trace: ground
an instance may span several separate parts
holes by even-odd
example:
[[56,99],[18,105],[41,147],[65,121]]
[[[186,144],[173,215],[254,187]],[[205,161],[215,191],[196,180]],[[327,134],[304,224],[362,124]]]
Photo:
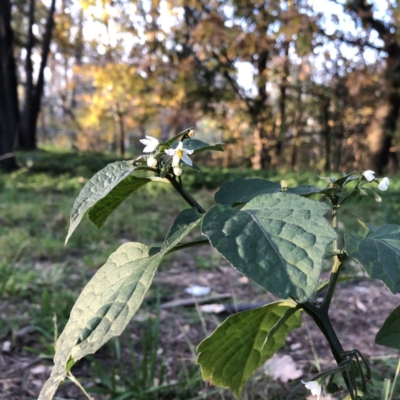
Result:
[[[73,202],[85,182],[98,170],[111,161],[99,155],[54,154],[48,153],[32,155],[33,165],[8,176],[0,175],[0,360],[0,400],[27,400],[36,398],[51,369],[55,338],[64,327],[77,295],[111,253],[126,241],[138,241],[149,244],[162,242],[170,225],[185,203],[162,185],[148,186],[119,207],[99,231],[85,221],[80,225],[66,247],[64,243]],[[211,399],[232,399],[230,393],[202,382],[196,359],[196,346],[230,314],[207,313],[202,306],[218,303],[228,305],[231,313],[238,306],[258,306],[277,300],[230,267],[223,258],[206,248],[199,247],[172,254],[161,266],[141,308],[120,339],[112,340],[94,355],[77,363],[71,371],[95,400]],[[359,265],[351,264],[345,266],[345,275],[354,275],[356,279],[340,284],[332,304],[331,320],[347,351],[356,348],[370,358],[375,373],[376,393],[381,393],[383,379],[393,379],[399,357],[397,351],[374,344],[374,337],[389,313],[399,305],[399,296],[391,294],[380,282],[367,280]],[[289,334],[286,344],[268,367],[276,379],[267,376],[262,368],[244,388],[243,399],[306,399],[310,394],[299,381],[311,379],[317,372],[335,365],[324,338],[313,325],[313,321],[303,315],[303,326]],[[341,211],[341,229],[360,230],[359,219],[379,225],[386,223],[400,224],[399,180],[393,179],[390,190],[382,194],[382,202],[378,204],[371,198],[364,199],[362,208],[357,200],[348,203],[349,208]],[[223,181],[253,173],[245,170],[222,171],[212,167],[204,173],[185,176],[187,185],[206,209],[213,203],[213,194]],[[315,172],[299,175],[285,173],[265,178],[278,182],[284,179],[289,186],[314,182]],[[57,393],[58,399],[87,399],[76,385],[67,380]],[[201,285],[212,289],[205,302],[203,297],[193,298],[184,291],[191,285]],[[400,384],[392,400],[400,399]],[[329,267],[324,266],[323,280],[327,278]]]
[[[161,298],[159,326],[160,331],[156,354],[159,362],[163,360],[166,376],[176,377],[178,369],[194,362],[193,349],[206,335],[210,334],[225,316],[202,312],[201,306],[204,300],[202,297],[195,298],[185,293],[185,289],[193,284],[210,287],[212,292],[205,298],[222,297],[214,301],[208,299],[207,303],[222,303],[230,305],[257,304],[267,303],[274,300],[273,296],[267,293],[220,260],[218,268],[198,270],[189,253],[179,259],[175,259],[170,267],[161,271],[157,276],[154,283],[155,290]],[[371,365],[385,359],[395,359],[399,356],[395,352],[374,343],[374,336],[388,314],[399,302],[399,296],[392,295],[381,283],[364,280],[360,277],[356,281],[345,283],[336,292],[332,306],[332,322],[337,331],[339,338],[348,344],[348,350],[356,348],[368,357],[373,357]],[[31,333],[28,328],[16,333],[11,350],[4,348],[6,342],[3,338],[3,350],[0,356],[1,400],[25,400],[36,398],[51,368],[50,360],[46,360],[39,356],[24,349],[37,339],[35,333]],[[335,365],[323,335],[314,327],[311,319],[303,315],[303,325],[288,336],[287,345],[279,351],[279,358],[288,353],[294,361],[296,370],[302,370],[302,379],[307,380],[317,372],[316,365],[325,370]],[[148,320],[149,314],[155,316],[157,312],[157,305],[150,300],[134,319],[124,336],[125,340],[140,341],[140,332],[147,328],[140,322]],[[59,398],[72,399],[83,399],[87,398],[73,385],[67,383],[59,391]],[[76,376],[90,388],[90,381],[86,381],[85,377],[89,372],[89,362],[83,362],[78,365]],[[205,385],[196,388],[195,398],[214,398],[211,386]],[[295,385],[290,381],[279,383],[281,392],[288,394]],[[97,359],[103,362],[110,356],[111,351],[101,351]],[[175,302],[184,299],[195,301],[183,307]],[[109,397],[99,394],[90,394],[96,399],[104,399]],[[281,380],[290,379],[282,370]],[[223,398],[232,398],[226,391]],[[173,398],[167,395],[158,398]],[[151,292],[148,297],[154,299]]]

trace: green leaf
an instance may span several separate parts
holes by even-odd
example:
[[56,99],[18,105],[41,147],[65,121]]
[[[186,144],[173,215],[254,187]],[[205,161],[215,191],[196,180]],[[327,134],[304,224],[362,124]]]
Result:
[[90,208],[87,214],[92,223],[98,228],[100,228],[110,214],[126,199],[135,191],[152,180],[138,177],[130,175],[122,181],[110,191],[107,195],[97,202],[94,206]]
[[165,238],[161,251],[167,251],[171,248],[175,246],[199,223],[204,214],[200,214],[195,208],[191,208],[182,211],[177,217]]
[[335,186],[340,187],[344,186],[347,182],[352,181],[358,180],[359,179],[359,175],[353,176],[358,172],[356,171],[352,171],[351,173],[345,174],[341,177],[339,178],[318,176],[318,178],[326,181],[330,183],[335,184]]
[[[69,229],[65,243],[66,243],[84,216],[88,214],[93,223],[98,227],[102,224],[111,212],[125,199],[137,189],[151,180],[130,176],[136,167],[132,165],[132,162],[120,161],[108,165],[92,177],[83,188],[75,201],[71,211]],[[123,182],[128,178],[127,182]]]
[[[183,143],[183,147],[186,149],[195,151],[193,153],[193,154],[197,154],[201,152],[209,150],[214,151],[224,151],[221,143],[218,143],[214,145],[211,145],[196,139],[185,139]],[[174,142],[171,146],[171,148],[175,148],[178,146],[178,142]]]
[[313,201],[296,195],[284,193],[258,195],[240,210],[224,205],[216,205],[205,215],[202,225],[202,231],[209,239],[212,246],[226,258],[231,265],[258,284],[277,296],[284,298],[293,297],[299,301],[304,301],[312,294],[318,282],[326,246],[336,237],[336,233],[323,216],[329,209],[328,205]]
[[392,311],[385,321],[383,325],[377,334],[375,340],[377,344],[388,347],[393,348],[400,350],[400,305],[394,310]]
[[94,276],[82,291],[71,312],[69,320],[57,343],[53,369],[50,377],[46,382],[40,393],[39,400],[52,400],[59,384],[65,379],[67,372],[67,364],[72,358],[75,362],[87,355],[95,352],[112,337],[120,335],[139,307],[153,279],[155,273],[164,253],[160,253],[159,249],[151,248],[138,243],[126,243],[110,256],[106,263]]
[[287,193],[291,193],[302,196],[306,197],[317,194],[327,194],[329,195],[334,193],[336,189],[334,188],[319,188],[315,186],[311,185],[302,185],[292,188],[287,188],[286,191]]
[[338,186],[344,186],[347,182],[360,180],[359,179],[359,175],[356,170],[351,172],[352,173],[344,174],[342,177],[335,180],[335,184]]
[[346,250],[350,257],[354,258],[363,266],[370,278],[380,280],[388,287],[391,292],[395,294],[400,292],[400,226],[396,225],[385,225],[378,228],[370,226],[370,230],[364,238],[359,238],[350,234],[345,235]]
[[175,147],[178,145],[172,146],[180,137],[189,132],[192,128],[190,128],[192,127],[188,128],[176,135],[164,143],[159,147],[167,148],[170,146]]
[[286,322],[289,318],[299,310],[300,310],[300,306],[296,305],[295,307],[291,307],[287,309],[280,319],[276,322],[274,326],[272,326],[268,333],[268,334],[264,341],[263,346],[265,346],[271,339],[275,334]]
[[257,178],[251,179],[238,178],[232,181],[224,183],[215,195],[215,200],[217,203],[232,206],[245,203],[262,194],[277,193],[281,191],[281,184]]
[[238,313],[228,318],[207,338],[201,342],[197,349],[199,354],[197,360],[201,367],[203,379],[208,380],[213,384],[230,389],[236,397],[240,396],[244,385],[251,375],[262,365],[280,348],[285,344],[287,334],[301,325],[301,312],[299,311],[290,316],[270,340],[263,346],[265,340],[270,330],[290,308],[294,308],[295,304],[287,302],[277,302],[252,310]]

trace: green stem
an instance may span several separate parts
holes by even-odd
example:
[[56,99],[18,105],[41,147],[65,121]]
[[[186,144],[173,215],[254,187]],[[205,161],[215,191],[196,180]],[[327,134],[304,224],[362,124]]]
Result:
[[331,324],[329,317],[325,311],[318,308],[310,302],[307,302],[299,304],[309,316],[312,318],[323,334],[327,340],[330,347],[332,353],[338,365],[342,362],[342,358],[343,348]]
[[363,174],[360,174],[357,184],[355,186],[343,200],[340,204],[341,205],[343,205],[355,192],[358,187],[363,185],[364,184],[369,182],[363,182]]
[[206,213],[206,212],[196,200],[184,189],[182,185],[181,185],[176,181],[175,177],[171,177],[173,178],[167,176],[166,178],[168,179],[174,188],[183,198],[191,207],[195,207],[199,212],[200,213]]
[[[335,256],[335,262],[330,276],[326,295],[321,306],[320,305],[320,310],[325,312],[327,315],[332,300],[336,284],[339,277],[340,268],[342,264],[342,262],[337,258],[339,257]],[[338,263],[340,265],[335,265]],[[332,271],[335,269],[335,272]]]
[[[299,304],[310,317],[312,318],[323,334],[328,342],[329,346],[337,364],[339,365],[342,363],[343,359],[342,355],[344,352],[343,348],[332,326],[328,315],[325,311],[318,308],[310,302],[307,302]],[[349,382],[349,380],[345,373],[343,373],[343,378],[347,387],[350,393],[352,393],[352,387]]]
[[[322,312],[323,310],[327,315],[331,303],[335,288],[339,275],[340,269],[344,261],[337,255],[334,258],[333,266],[332,267],[326,296],[325,297],[323,303],[320,308]],[[333,251],[336,255],[339,251],[338,248],[338,212],[340,205],[334,203],[332,213],[332,226],[336,233],[336,237],[333,242]]]
[[338,204],[333,204],[332,217],[332,226],[336,233],[336,237],[334,241],[333,242],[333,249],[334,253],[337,253],[338,251],[338,212],[340,205]]
[[399,359],[395,375],[392,386],[390,392],[388,400],[392,400],[393,398],[394,392],[396,385],[397,381],[400,371],[400,357]]

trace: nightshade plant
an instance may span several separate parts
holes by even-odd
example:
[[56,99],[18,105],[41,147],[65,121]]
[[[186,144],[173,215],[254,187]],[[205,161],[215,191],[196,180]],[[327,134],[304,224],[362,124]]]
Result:
[[[143,139],[146,154],[133,160],[116,162],[108,165],[87,182],[73,205],[67,240],[85,216],[99,229],[106,219],[121,203],[144,185],[169,183],[189,205],[176,218],[169,230],[161,247],[150,247],[140,243],[125,243],[114,252],[84,288],[73,308],[68,322],[57,342],[53,369],[40,394],[39,400],[50,400],[76,361],[96,351],[111,338],[121,334],[140,306],[161,261],[167,254],[194,246],[211,245],[237,270],[282,300],[229,317],[197,347],[198,361],[204,379],[222,387],[228,388],[239,398],[245,383],[254,372],[285,344],[286,335],[301,325],[301,312],[307,313],[325,336],[337,366],[303,382],[318,398],[322,389],[338,393],[347,399],[373,399],[369,389],[370,369],[367,359],[356,349],[344,349],[330,321],[329,311],[336,284],[350,278],[341,276],[345,263],[352,259],[359,261],[371,279],[380,279],[393,294],[400,292],[400,225],[375,226],[363,222],[364,236],[346,233],[342,239],[337,231],[340,211],[350,197],[371,195],[381,201],[373,185],[378,184],[380,190],[388,189],[389,179],[376,179],[373,171],[352,172],[339,178],[323,178],[327,183],[325,187],[307,186],[288,187],[263,179],[239,179],[225,183],[215,195],[215,205],[206,211],[186,190],[182,181],[182,167],[197,168],[190,159],[205,150],[222,151],[222,144],[211,145],[192,138],[195,132],[189,129],[163,143],[151,137]],[[376,336],[376,343],[400,350],[400,305],[388,317]],[[330,280],[320,282],[322,263],[327,259],[332,261]],[[201,237],[192,241],[184,238],[196,229]],[[339,377],[344,383],[344,390],[338,386]]]

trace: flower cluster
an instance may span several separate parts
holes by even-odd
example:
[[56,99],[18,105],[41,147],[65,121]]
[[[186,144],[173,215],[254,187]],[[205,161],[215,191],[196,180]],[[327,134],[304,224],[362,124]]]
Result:
[[[379,190],[384,191],[388,190],[390,182],[389,178],[385,177],[384,178],[377,180],[379,181],[378,188]],[[371,170],[367,170],[363,172],[363,175],[368,182],[370,182],[376,180],[375,176],[375,172]]]
[[[172,157],[172,165],[173,171],[176,176],[180,176],[182,174],[182,170],[180,166],[180,161],[192,167],[193,163],[189,157],[189,155],[193,154],[194,150],[190,150],[183,147],[183,142],[179,140],[178,146],[174,149],[166,149],[164,153]],[[145,145],[145,147],[143,150],[144,153],[153,153],[159,147],[160,143],[157,139],[146,135],[146,139],[142,139],[139,141]],[[147,165],[152,168],[156,168],[158,164],[157,158],[153,155],[149,155],[147,159]],[[194,133],[192,130],[189,133],[189,137],[193,137]]]

